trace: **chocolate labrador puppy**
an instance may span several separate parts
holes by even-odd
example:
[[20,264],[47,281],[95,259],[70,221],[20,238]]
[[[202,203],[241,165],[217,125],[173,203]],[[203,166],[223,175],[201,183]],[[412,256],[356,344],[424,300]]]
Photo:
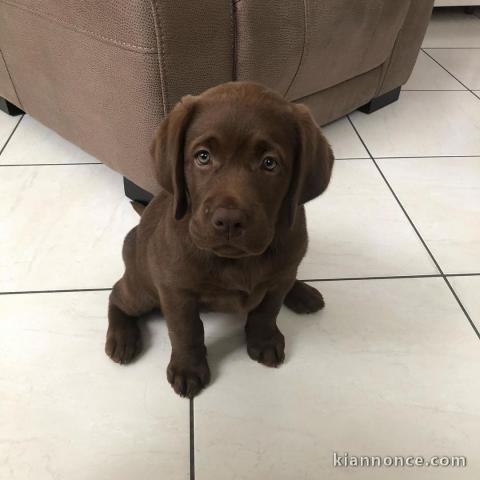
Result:
[[243,312],[248,316],[245,327],[247,350],[250,358],[274,368],[284,361],[285,339],[275,323],[282,303],[297,313],[315,312],[325,305],[319,291],[296,279],[297,268],[307,250],[307,231],[303,204],[321,194],[329,184],[334,158],[331,149],[306,106],[290,103],[278,94],[259,84],[248,82],[231,82],[209,89],[200,96],[184,96],[158,128],[152,150],[157,178],[163,189],[142,212],[140,224],[128,233],[122,253],[127,270],[111,291],[108,314],[109,322],[105,350],[114,362],[129,363],[140,350],[140,334],[137,317],[159,307],[167,322],[172,351],[166,375],[176,393],[193,398],[209,381],[210,376],[200,311]]

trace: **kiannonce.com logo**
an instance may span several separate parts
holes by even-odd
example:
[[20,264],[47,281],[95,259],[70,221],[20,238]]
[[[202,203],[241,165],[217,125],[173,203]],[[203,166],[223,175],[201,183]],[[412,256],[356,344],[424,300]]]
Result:
[[352,455],[348,453],[341,454],[333,451],[333,466],[336,467],[422,467],[458,467],[462,468],[467,466],[467,458],[463,456],[433,456],[429,457],[419,456],[376,456]]

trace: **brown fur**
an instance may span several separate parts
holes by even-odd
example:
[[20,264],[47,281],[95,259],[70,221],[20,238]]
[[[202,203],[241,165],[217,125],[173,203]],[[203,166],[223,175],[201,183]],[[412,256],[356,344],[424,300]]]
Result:
[[[272,367],[283,362],[285,341],[276,324],[277,315],[283,303],[298,313],[314,312],[323,307],[323,299],[317,290],[296,280],[297,268],[307,249],[307,233],[303,204],[321,194],[328,184],[333,164],[333,153],[306,106],[288,103],[279,95],[258,84],[247,82],[231,82],[211,89],[198,96],[185,96],[175,107],[158,129],[152,151],[159,182],[164,190],[146,207],[134,203],[133,207],[141,216],[140,223],[126,237],[123,250],[126,272],[113,288],[110,298],[106,353],[116,362],[128,364],[140,350],[140,338],[137,317],[159,307],[165,315],[172,347],[171,359],[167,369],[168,380],[179,395],[193,397],[209,382],[210,374],[207,362],[203,327],[199,311],[247,312],[246,334],[247,352],[253,359]],[[209,157],[208,164],[201,164],[199,155]],[[270,171],[272,157],[277,167]]]

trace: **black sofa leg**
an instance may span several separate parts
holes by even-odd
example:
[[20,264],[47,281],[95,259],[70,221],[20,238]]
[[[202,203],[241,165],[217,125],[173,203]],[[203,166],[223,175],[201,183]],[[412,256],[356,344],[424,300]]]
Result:
[[6,113],[11,116],[16,116],[24,114],[24,111],[22,110],[18,107],[2,97],[0,97],[0,110]]
[[380,96],[373,99],[369,102],[363,106],[358,109],[362,112],[369,114],[374,112],[398,100],[401,90],[401,86],[396,88]]
[[125,177],[124,178],[124,187],[125,195],[131,200],[142,204],[146,206],[152,200],[153,196],[151,193],[143,189]]

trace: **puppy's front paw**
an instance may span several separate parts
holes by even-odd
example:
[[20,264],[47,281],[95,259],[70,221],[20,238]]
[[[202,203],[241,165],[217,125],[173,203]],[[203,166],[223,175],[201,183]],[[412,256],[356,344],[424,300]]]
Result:
[[105,347],[105,352],[115,363],[126,364],[132,361],[141,350],[141,337],[140,330],[136,322],[124,322],[121,324],[116,324],[108,329]]
[[247,351],[251,359],[270,367],[276,367],[283,363],[285,356],[285,340],[283,334],[277,329],[273,335],[267,337],[251,335],[247,335]]
[[167,379],[176,393],[183,397],[193,398],[206,386],[207,386],[210,380],[210,370],[206,358],[194,360],[195,359],[184,360],[180,361],[172,357],[172,358],[167,368]]
[[288,308],[299,314],[316,312],[324,307],[325,305],[323,298],[320,292],[313,287],[297,280],[285,298],[284,303]]

